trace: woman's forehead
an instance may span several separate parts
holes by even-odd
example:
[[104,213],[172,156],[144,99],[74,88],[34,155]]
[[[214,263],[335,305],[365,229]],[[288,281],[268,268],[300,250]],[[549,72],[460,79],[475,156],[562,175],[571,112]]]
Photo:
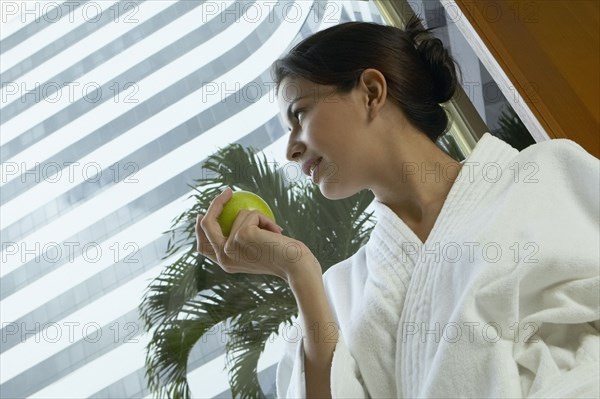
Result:
[[279,96],[282,96],[285,101],[290,101],[298,97],[304,95],[308,91],[312,89],[313,83],[304,79],[296,77],[287,77],[282,80],[279,89]]
[[302,78],[292,77],[287,77],[282,80],[277,94],[280,101],[288,102],[292,102],[301,98],[312,98],[313,100],[317,100],[330,93],[335,89],[329,86],[320,85]]

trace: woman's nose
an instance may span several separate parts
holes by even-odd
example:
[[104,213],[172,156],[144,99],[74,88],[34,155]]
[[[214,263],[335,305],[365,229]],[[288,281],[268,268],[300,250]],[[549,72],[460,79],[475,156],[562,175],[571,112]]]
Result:
[[299,160],[305,150],[305,145],[300,142],[290,137],[290,139],[288,143],[286,154],[286,158],[290,161],[299,162]]

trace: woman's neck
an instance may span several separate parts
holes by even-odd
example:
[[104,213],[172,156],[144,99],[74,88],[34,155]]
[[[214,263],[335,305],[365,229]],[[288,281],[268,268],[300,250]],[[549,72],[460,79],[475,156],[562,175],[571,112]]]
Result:
[[375,184],[371,188],[376,198],[387,206],[403,220],[419,238],[424,243],[429,235],[442,208],[446,198],[452,186],[458,175],[462,165],[444,152],[423,134],[416,135],[403,135],[403,140],[396,140],[394,146],[386,146],[384,152],[385,156],[381,157],[380,165]]

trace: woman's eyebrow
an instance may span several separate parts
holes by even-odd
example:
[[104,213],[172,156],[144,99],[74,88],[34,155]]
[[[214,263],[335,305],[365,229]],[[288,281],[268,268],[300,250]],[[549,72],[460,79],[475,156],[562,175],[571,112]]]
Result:
[[293,117],[293,115],[291,111],[291,108],[294,103],[304,98],[308,97],[308,95],[303,95],[305,96],[300,96],[292,100],[289,105],[287,109],[287,116],[289,121],[292,121]]

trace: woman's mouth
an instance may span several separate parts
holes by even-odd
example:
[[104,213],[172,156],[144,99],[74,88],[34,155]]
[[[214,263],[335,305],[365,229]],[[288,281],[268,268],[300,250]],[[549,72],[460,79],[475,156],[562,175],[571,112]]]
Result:
[[309,173],[314,183],[315,181],[316,183],[316,179],[318,179],[318,168],[323,158],[318,158],[309,168]]

